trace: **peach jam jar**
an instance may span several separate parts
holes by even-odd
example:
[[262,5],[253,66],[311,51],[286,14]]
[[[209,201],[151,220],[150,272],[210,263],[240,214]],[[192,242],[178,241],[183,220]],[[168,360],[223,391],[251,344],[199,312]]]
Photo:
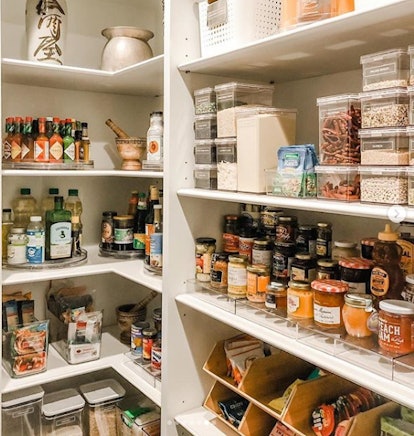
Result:
[[302,319],[309,320],[313,319],[313,297],[314,293],[311,288],[310,283],[290,280],[288,284],[287,297],[287,314],[289,318],[295,319],[302,320]]
[[359,338],[368,337],[372,335],[372,331],[368,327],[368,320],[373,310],[372,296],[369,294],[347,293],[344,298],[345,302],[342,311],[342,315],[345,328],[348,335]]
[[409,302],[400,300],[387,299],[379,302],[378,331],[378,343],[381,349],[393,355],[400,355],[409,353],[414,351],[414,304]]
[[343,326],[342,312],[342,308],[344,304],[344,295],[348,290],[348,285],[339,280],[325,279],[320,280],[315,280],[310,284],[314,292],[314,321],[315,325],[325,328],[338,328]]

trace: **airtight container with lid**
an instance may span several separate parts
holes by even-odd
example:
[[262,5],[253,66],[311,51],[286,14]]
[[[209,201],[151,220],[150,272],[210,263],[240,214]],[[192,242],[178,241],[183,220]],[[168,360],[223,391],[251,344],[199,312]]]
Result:
[[328,165],[322,166],[315,166],[315,171],[317,175],[317,197],[320,199],[343,201],[359,201],[360,197],[360,177],[356,166],[332,166]]
[[194,146],[195,164],[216,164],[216,146],[214,140],[210,139],[205,140],[196,140]]
[[378,52],[361,56],[360,61],[362,65],[363,79],[363,91],[367,91],[402,86],[407,86],[409,83],[409,57],[406,49],[397,48],[385,51]]
[[207,88],[198,89],[194,91],[194,97],[195,115],[216,113],[216,98],[214,88],[210,87],[205,87]]
[[237,191],[238,187],[238,174],[237,151],[237,142],[236,138],[224,138],[215,140],[217,155],[217,188],[220,190]]
[[201,164],[199,165],[195,165],[194,170],[194,178],[195,188],[208,189],[214,190],[217,189],[217,164]]
[[41,420],[41,410],[44,393],[43,389],[38,386],[28,388],[3,394],[1,405],[2,411],[1,426],[3,435],[14,436],[38,436],[42,435]]
[[82,385],[79,388],[87,404],[87,424],[89,436],[117,436],[116,417],[117,404],[125,395],[125,390],[115,379],[106,379]]
[[195,140],[208,139],[213,139],[217,137],[217,118],[215,114],[204,114],[200,115],[196,115],[195,118],[194,128],[195,130]]
[[82,436],[86,434],[82,417],[82,413],[85,405],[85,401],[76,389],[71,388],[62,390],[44,395],[42,410],[43,435],[51,435],[56,436],[66,434],[73,436]]

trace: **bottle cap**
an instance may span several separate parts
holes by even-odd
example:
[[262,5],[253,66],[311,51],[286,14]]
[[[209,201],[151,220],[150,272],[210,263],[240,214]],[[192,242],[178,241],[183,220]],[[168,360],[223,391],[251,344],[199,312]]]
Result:
[[154,209],[160,209],[161,210],[162,209],[162,205],[158,204],[156,204],[155,206],[154,204]]
[[12,209],[8,208],[3,208],[2,211],[4,213],[11,213],[12,211]]
[[31,193],[31,189],[29,188],[21,188],[20,190],[20,194],[23,195],[30,195]]
[[386,224],[385,227],[384,231],[379,232],[378,235],[378,239],[384,241],[397,241],[399,234],[393,231],[392,230],[390,224]]
[[69,189],[68,191],[68,195],[71,196],[78,196],[78,189]]
[[30,222],[40,222],[42,221],[42,217],[40,216],[30,216]]
[[59,193],[59,189],[57,188],[49,188],[49,195],[58,195]]

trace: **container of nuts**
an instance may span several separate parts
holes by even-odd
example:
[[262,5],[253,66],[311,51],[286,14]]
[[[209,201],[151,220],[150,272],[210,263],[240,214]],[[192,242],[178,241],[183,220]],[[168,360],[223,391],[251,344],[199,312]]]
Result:
[[328,199],[344,201],[360,201],[360,177],[356,166],[316,166],[315,170],[317,174],[317,197],[323,199]]
[[399,166],[389,167],[359,166],[359,172],[361,179],[360,183],[361,189],[361,202],[377,203],[384,204],[398,204],[403,205],[408,203],[408,189],[407,172],[405,167],[397,167]]
[[360,140],[358,135],[358,131],[361,126],[361,106],[358,94],[343,94],[318,98],[317,103],[319,110],[319,163],[322,165],[356,165],[360,163]]

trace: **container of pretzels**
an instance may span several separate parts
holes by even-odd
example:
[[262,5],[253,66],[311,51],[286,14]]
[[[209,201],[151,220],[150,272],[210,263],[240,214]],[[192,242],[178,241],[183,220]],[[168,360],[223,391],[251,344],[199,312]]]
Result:
[[317,103],[319,111],[319,161],[320,165],[356,165],[360,164],[361,155],[360,150],[360,141],[358,133],[361,126],[361,106],[360,99],[358,94],[343,94],[318,98]]

